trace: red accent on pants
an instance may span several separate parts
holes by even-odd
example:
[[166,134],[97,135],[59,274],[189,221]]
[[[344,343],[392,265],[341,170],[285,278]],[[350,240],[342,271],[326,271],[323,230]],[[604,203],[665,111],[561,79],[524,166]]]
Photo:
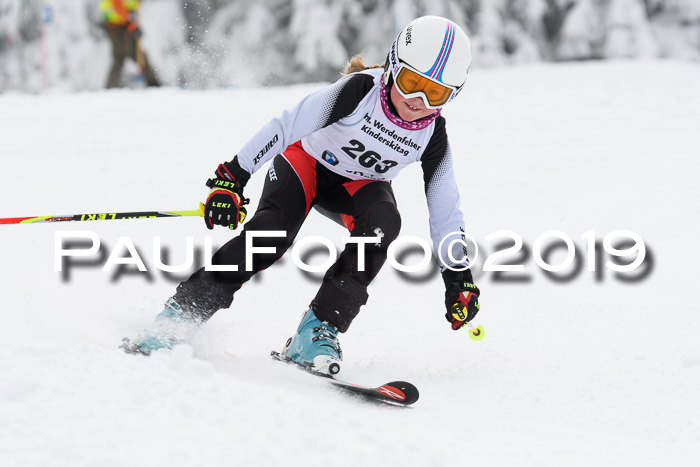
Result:
[[372,182],[372,180],[365,179],[361,180],[354,180],[344,183],[343,185],[347,192],[352,196],[361,188],[367,184]]
[[313,200],[316,195],[317,182],[316,179],[316,167],[317,161],[304,150],[300,140],[286,148],[283,154],[295,171],[300,179],[304,189],[306,201],[306,214],[308,214]]
[[[371,182],[373,180],[353,180],[342,184],[351,197],[361,188]],[[355,220],[351,215],[341,214],[341,219],[349,232],[353,232]]]

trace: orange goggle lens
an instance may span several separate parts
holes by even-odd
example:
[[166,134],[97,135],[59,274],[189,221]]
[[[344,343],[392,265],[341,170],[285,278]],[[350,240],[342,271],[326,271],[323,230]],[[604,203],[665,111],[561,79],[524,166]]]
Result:
[[431,80],[403,66],[399,71],[395,78],[396,84],[403,94],[409,94],[417,92],[422,92],[426,97],[430,106],[441,106],[446,104],[452,94],[453,89],[437,82]]

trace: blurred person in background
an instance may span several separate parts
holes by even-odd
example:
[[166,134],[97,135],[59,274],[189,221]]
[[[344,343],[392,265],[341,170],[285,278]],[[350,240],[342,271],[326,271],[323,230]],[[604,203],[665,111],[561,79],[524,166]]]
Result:
[[129,57],[137,63],[142,77],[148,86],[161,86],[141,46],[140,39],[143,34],[138,22],[138,12],[140,5],[140,0],[100,0],[100,8],[103,18],[103,25],[107,32],[112,44],[113,63],[108,76],[107,88],[121,87],[121,78],[123,66],[126,58]]

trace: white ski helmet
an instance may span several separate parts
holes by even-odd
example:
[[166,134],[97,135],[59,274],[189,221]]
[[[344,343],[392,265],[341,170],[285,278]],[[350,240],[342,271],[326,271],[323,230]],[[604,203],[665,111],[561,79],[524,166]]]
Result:
[[471,41],[460,27],[448,19],[436,16],[423,16],[412,21],[399,33],[392,45],[387,59],[384,77],[384,82],[388,86],[391,77],[400,94],[407,98],[421,96],[428,108],[441,108],[457,96],[466,80],[471,61]]

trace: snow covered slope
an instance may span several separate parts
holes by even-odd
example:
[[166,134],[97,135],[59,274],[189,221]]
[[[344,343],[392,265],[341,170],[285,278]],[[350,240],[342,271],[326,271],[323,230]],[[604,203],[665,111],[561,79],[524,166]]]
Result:
[[[361,465],[445,466],[466,465],[694,465],[700,455],[700,307],[694,294],[699,226],[700,66],[670,62],[622,63],[531,66],[515,69],[474,70],[461,97],[445,110],[469,231],[483,248],[476,270],[483,308],[477,319],[488,333],[481,343],[469,340],[466,332],[452,332],[442,316],[442,284],[437,274],[422,280],[402,275],[387,265],[370,289],[370,301],[342,339],[345,378],[372,385],[402,378],[417,384],[422,397],[410,410],[367,405],[323,385],[321,381],[269,359],[269,350],[281,348],[315,292],[321,274],[303,274],[288,256],[240,290],[231,309],[217,313],[189,345],[144,359],[117,351],[121,338],[134,335],[150,322],[179,281],[155,268],[153,238],[160,237],[173,265],[185,260],[185,236],[201,249],[207,235],[220,245],[231,235],[224,228],[210,233],[198,218],[0,226],[0,466]],[[266,120],[320,85],[193,92],[171,89],[0,97],[0,217],[119,211],[193,209],[208,191],[203,184],[220,161],[228,160]],[[587,272],[585,232],[594,231],[597,240],[621,228],[641,235],[649,251],[641,272],[618,275],[603,265],[610,257],[598,246],[602,261],[596,272]],[[429,238],[420,168],[415,166],[393,183],[403,218],[403,234]],[[550,277],[533,261],[536,238],[549,230],[563,231],[575,241],[580,269]],[[63,274],[54,270],[54,232],[88,230],[100,236],[103,257],[93,257]],[[483,260],[503,238],[487,241],[487,235],[505,229],[520,234],[528,251],[507,256],[499,262],[524,264],[524,272],[504,276],[480,271]],[[102,272],[101,265],[122,236],[133,241],[150,272]],[[324,235],[339,246],[343,230],[314,212],[299,236]],[[256,203],[264,176],[255,175],[245,193]],[[561,248],[548,261],[563,261]]]

